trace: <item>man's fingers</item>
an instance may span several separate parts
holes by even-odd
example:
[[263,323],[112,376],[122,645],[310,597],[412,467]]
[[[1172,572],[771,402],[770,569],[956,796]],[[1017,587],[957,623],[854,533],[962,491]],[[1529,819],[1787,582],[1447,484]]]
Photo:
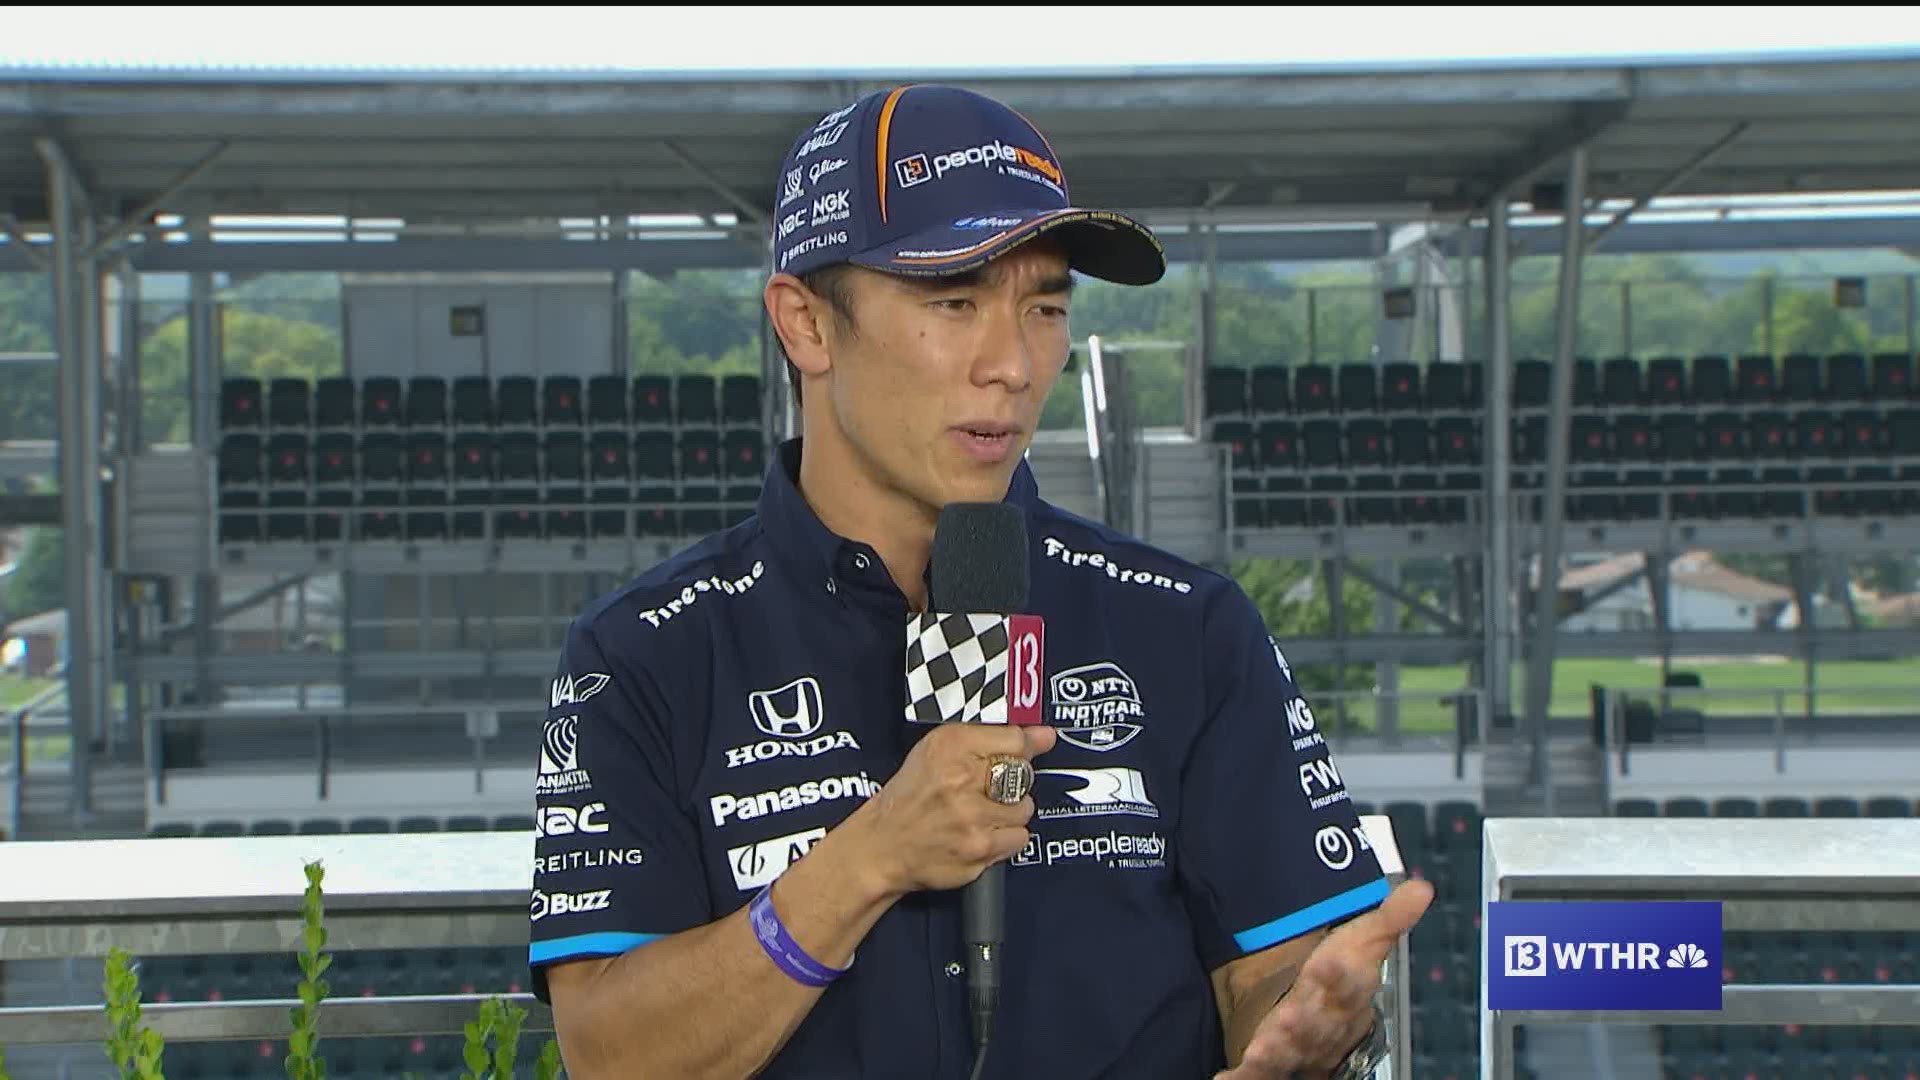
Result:
[[1028,758],[1036,757],[1053,749],[1058,739],[1058,731],[1050,725],[1038,724],[1036,725],[1023,725],[1020,729],[1024,737]]
[[1357,938],[1374,947],[1383,960],[1395,943],[1416,924],[1430,905],[1435,895],[1434,888],[1429,882],[1419,879],[1410,879],[1401,883],[1378,908],[1351,921],[1336,931],[1334,935]]

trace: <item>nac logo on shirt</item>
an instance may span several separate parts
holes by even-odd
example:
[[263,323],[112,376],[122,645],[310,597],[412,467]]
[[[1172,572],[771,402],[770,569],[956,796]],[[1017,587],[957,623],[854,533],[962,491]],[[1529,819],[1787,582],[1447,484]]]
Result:
[[579,834],[602,834],[609,831],[609,826],[597,818],[607,810],[604,802],[594,802],[581,807],[559,806],[541,807],[535,817],[536,837],[555,837]]

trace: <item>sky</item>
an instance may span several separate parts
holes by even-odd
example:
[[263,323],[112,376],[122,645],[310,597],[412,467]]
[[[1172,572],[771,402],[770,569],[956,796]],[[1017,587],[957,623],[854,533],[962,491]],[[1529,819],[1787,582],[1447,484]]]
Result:
[[0,79],[9,67],[202,67],[592,70],[675,72],[1091,71],[1150,67],[1310,67],[1746,55],[1920,52],[1920,8],[1762,7],[1693,7],[1553,8],[1396,7],[1159,7],[1084,9],[1065,7],[924,7],[850,8],[800,5],[779,7],[458,7],[222,8],[14,7],[0,38]]

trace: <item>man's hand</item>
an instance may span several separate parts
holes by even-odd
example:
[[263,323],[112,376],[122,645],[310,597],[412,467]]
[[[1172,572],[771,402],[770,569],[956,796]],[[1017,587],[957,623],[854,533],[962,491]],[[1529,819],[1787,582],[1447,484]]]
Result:
[[862,804],[837,830],[858,844],[862,859],[888,894],[899,895],[914,891],[955,889],[974,881],[989,867],[1019,853],[1031,839],[1027,826],[1036,809],[1031,794],[1010,807],[991,800],[987,791],[991,758],[1003,755],[1030,760],[1054,747],[1058,734],[1052,727],[967,723],[937,724],[916,744],[876,797]]
[[1373,1022],[1371,1002],[1381,983],[1381,967],[1400,939],[1417,922],[1434,898],[1433,886],[1415,878],[1396,887],[1380,907],[1355,918],[1330,933],[1308,957],[1292,985],[1254,1031],[1239,1066],[1215,1075],[1215,1080],[1324,1080],[1360,1042]]

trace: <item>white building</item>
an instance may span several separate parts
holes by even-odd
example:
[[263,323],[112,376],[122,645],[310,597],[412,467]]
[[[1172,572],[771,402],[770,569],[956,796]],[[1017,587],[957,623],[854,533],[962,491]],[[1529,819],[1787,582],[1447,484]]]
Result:
[[[1783,629],[1796,623],[1791,589],[1740,574],[1717,562],[1710,553],[1695,551],[1678,556],[1669,564],[1667,609],[1673,631]],[[1655,624],[1651,590],[1644,574],[1561,624],[1565,633],[1654,629]],[[1644,570],[1645,555],[1633,552],[1569,570],[1561,576],[1560,589],[1589,598]]]

